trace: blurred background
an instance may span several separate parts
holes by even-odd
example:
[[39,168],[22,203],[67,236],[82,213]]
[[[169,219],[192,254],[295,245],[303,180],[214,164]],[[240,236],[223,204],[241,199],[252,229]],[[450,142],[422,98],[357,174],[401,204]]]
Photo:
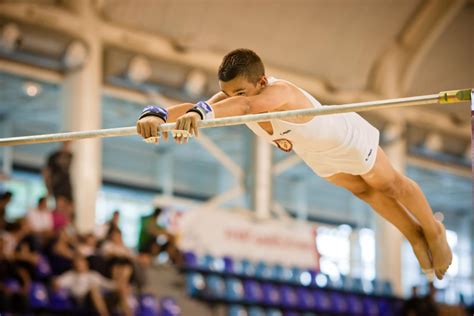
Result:
[[[311,93],[323,104],[336,104],[428,94],[474,86],[474,1],[450,0],[296,0],[257,1],[179,0],[58,0],[16,1],[0,0],[0,137],[6,137],[118,127],[133,126],[142,108],[149,103],[165,106],[206,99],[219,90],[216,72],[223,55],[234,48],[251,48],[263,58],[268,75],[289,80]],[[41,196],[49,196],[48,209],[60,209],[48,190],[45,173],[54,173],[54,152],[68,152],[73,161],[66,164],[75,202],[64,208],[77,237],[96,231],[111,219],[115,210],[119,212],[118,228],[127,249],[138,249],[144,219],[158,206],[164,210],[157,218],[167,243],[176,238],[184,263],[167,250],[151,254],[147,270],[159,281],[151,282],[150,291],[160,299],[174,292],[174,302],[161,302],[160,313],[165,313],[167,304],[177,304],[183,315],[279,315],[283,313],[316,313],[317,307],[302,308],[303,303],[273,303],[247,297],[253,285],[242,285],[242,300],[223,297],[224,287],[211,288],[240,273],[234,269],[213,275],[213,262],[228,255],[233,263],[251,258],[249,265],[300,264],[281,255],[266,263],[264,254],[218,250],[208,242],[185,243],[199,233],[175,223],[178,219],[206,209],[246,215],[256,231],[273,221],[294,227],[304,227],[317,258],[312,267],[302,262],[298,269],[308,269],[311,284],[318,273],[328,278],[333,292],[388,296],[392,300],[411,297],[413,287],[418,287],[421,296],[431,292],[408,243],[373,211],[349,193],[320,179],[293,154],[284,153],[259,142],[244,126],[208,129],[201,138],[180,146],[170,142],[153,146],[135,136],[76,142],[61,151],[61,144],[53,143],[0,148],[1,177],[0,192],[12,194],[2,205],[6,234],[34,207]],[[396,167],[420,184],[438,218],[444,222],[455,259],[444,280],[434,282],[435,300],[441,304],[468,306],[474,303],[474,281],[471,128],[469,104],[453,104],[365,112],[363,116],[381,131],[381,144]],[[162,274],[169,260],[182,269],[175,278],[182,281],[180,288],[168,288]],[[350,287],[346,279],[367,283],[388,282],[390,291],[382,294]],[[186,313],[189,304],[202,304],[203,312]],[[246,276],[243,281],[265,282],[264,275]],[[363,310],[331,310],[330,313],[357,314]],[[281,287],[289,280],[270,281]],[[387,315],[378,301],[377,313]],[[218,234],[214,243],[226,245]],[[197,269],[189,270],[194,259]],[[208,281],[210,275],[221,281]]]

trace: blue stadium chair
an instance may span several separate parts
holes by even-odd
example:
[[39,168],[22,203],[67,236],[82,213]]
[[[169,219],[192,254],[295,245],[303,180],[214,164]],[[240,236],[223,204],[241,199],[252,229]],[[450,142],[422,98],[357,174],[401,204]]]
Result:
[[373,282],[369,280],[365,279],[362,280],[362,285],[363,291],[366,295],[367,294],[373,295],[374,293],[374,289]]
[[347,297],[348,307],[350,316],[351,315],[363,315],[364,311],[364,307],[362,299],[360,296],[353,294],[349,294]]
[[175,299],[171,297],[163,297],[160,301],[159,303],[161,312],[160,316],[180,316],[181,314],[181,310]]
[[290,280],[291,282],[296,284],[300,284],[300,277],[303,271],[299,268],[297,267],[293,267],[289,270],[291,271],[291,275]]
[[266,316],[264,310],[262,308],[254,306],[248,308],[248,312],[247,310],[248,316]]
[[372,281],[373,289],[373,291],[376,295],[389,296],[393,295],[393,291],[391,283],[388,281],[378,280],[376,279]]
[[393,308],[390,300],[388,299],[379,299],[378,302],[379,307],[378,305],[380,315],[389,316],[395,316],[394,312],[394,308]]
[[303,286],[311,286],[314,281],[315,271],[307,270],[303,270],[299,272],[298,284],[299,284]]
[[271,279],[278,281],[285,282],[292,282],[293,280],[292,281],[293,274],[291,269],[287,267],[283,266],[279,264],[276,264],[270,268],[271,270]]
[[281,304],[285,307],[293,307],[298,305],[298,297],[295,289],[292,287],[285,285],[284,285],[280,287],[280,298]]
[[328,288],[329,286],[329,278],[326,274],[322,273],[318,272],[320,273],[316,273],[314,277],[314,285],[318,288]]
[[48,308],[54,311],[60,311],[71,310],[73,307],[73,303],[66,289],[59,289],[55,291],[51,291],[49,295],[49,306]]
[[344,314],[348,313],[349,307],[348,301],[345,293],[338,292],[334,292],[330,294],[331,302],[332,306],[331,307],[331,312],[337,314]]
[[206,283],[204,278],[202,274],[196,272],[186,273],[186,291],[188,295],[193,297],[195,296],[199,296],[203,294],[206,288]]
[[328,275],[328,287],[334,289],[340,290],[351,291],[353,284],[353,280],[352,278],[339,273],[338,275],[332,275],[330,278]]
[[315,310],[316,308],[316,301],[315,297],[310,289],[300,287],[296,289],[296,293],[298,298],[298,306],[300,306],[303,308],[311,310]]
[[29,295],[28,295],[31,308],[36,309],[43,309],[49,306],[49,302],[48,292],[44,284],[35,282],[33,282],[30,288]]
[[255,269],[255,276],[259,278],[266,279],[271,279],[272,277],[272,271],[271,267],[264,262],[262,261],[260,261],[256,264]]
[[279,305],[280,303],[280,292],[278,287],[272,284],[268,283],[263,283],[261,287],[263,294],[263,302],[268,305]]
[[231,305],[229,308],[228,312],[228,316],[248,316],[247,312],[244,307],[243,307],[239,305]]
[[48,278],[52,275],[52,271],[51,267],[47,258],[41,255],[40,254],[39,259],[37,264],[35,273],[37,278],[41,280],[44,280]]
[[350,290],[351,292],[360,293],[364,293],[363,283],[361,278],[352,278],[352,282]]
[[235,273],[234,268],[234,261],[231,257],[227,256],[225,256],[224,258],[223,256],[224,266],[224,272],[227,273]]
[[240,265],[241,263],[241,269],[240,274],[247,276],[254,276],[255,274],[255,268],[254,264],[250,261],[246,259],[242,260],[241,259]]
[[214,257],[208,254],[207,254],[200,259],[202,260],[198,260],[199,267],[206,270],[212,271],[214,259],[215,259]]
[[253,280],[244,280],[243,284],[244,292],[244,297],[246,301],[254,303],[262,302],[263,300],[263,292],[260,284],[257,282]]
[[280,281],[284,279],[284,268],[282,265],[278,264],[271,266],[270,269],[271,272],[270,277],[273,280]]
[[197,255],[193,252],[189,251],[187,251],[183,253],[183,254],[185,266],[189,268],[197,268],[198,266],[198,259]]
[[330,311],[332,307],[332,302],[330,297],[329,292],[322,290],[313,290],[313,295],[315,299],[316,308],[316,311],[326,313]]
[[390,281],[383,281],[383,295],[392,296],[393,294],[393,289],[392,285]]
[[235,278],[226,278],[225,281],[226,294],[225,296],[227,300],[232,301],[239,301],[243,299],[244,297],[244,291],[242,283],[239,279]]
[[21,285],[19,281],[15,279],[9,279],[11,278],[4,280],[4,285],[6,289],[10,292],[15,293],[19,292],[21,289]]
[[211,275],[206,277],[206,287],[205,294],[207,297],[214,298],[224,298],[226,293],[226,289],[224,281],[222,277],[215,275]]
[[392,301],[392,310],[395,315],[399,315],[400,314],[404,304],[404,300],[400,299],[395,299],[393,300]]
[[363,305],[364,315],[371,316],[375,316],[380,315],[380,313],[378,299],[373,297],[367,296],[363,298]]
[[268,309],[266,313],[266,316],[283,316],[283,314],[280,310],[276,309]]
[[139,311],[138,315],[143,316],[160,316],[160,310],[159,303],[155,296],[154,296],[150,294],[144,294],[139,297]]

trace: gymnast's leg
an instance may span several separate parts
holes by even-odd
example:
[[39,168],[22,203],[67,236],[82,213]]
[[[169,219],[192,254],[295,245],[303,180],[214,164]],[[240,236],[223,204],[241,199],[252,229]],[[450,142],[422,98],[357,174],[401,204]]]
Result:
[[422,228],[431,253],[433,265],[436,275],[440,279],[443,277],[452,261],[452,252],[447,242],[445,229],[443,225],[434,218],[431,208],[427,200],[419,186],[412,180],[396,171],[391,164],[383,150],[379,147],[375,163],[372,169],[367,173],[361,176],[365,182],[369,184],[374,189],[395,200],[403,205],[418,221]]
[[399,202],[373,189],[359,176],[341,173],[325,178],[325,179],[338,186],[346,188],[356,196],[370,205],[376,212],[395,226],[407,239],[410,243],[422,269],[428,272],[432,267],[428,245],[424,237],[422,229],[419,223],[407,211]]

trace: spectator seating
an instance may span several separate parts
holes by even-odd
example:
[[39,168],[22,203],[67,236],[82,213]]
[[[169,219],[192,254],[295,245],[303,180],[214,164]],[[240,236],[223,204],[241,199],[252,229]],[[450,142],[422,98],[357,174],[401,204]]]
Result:
[[209,302],[228,304],[228,315],[249,316],[277,316],[294,315],[307,316],[316,315],[315,312],[332,315],[395,315],[399,309],[401,300],[393,296],[390,283],[378,280],[370,282],[357,278],[343,277],[335,282],[326,275],[314,270],[295,267],[287,267],[278,264],[272,265],[262,261],[254,263],[247,259],[238,260],[230,257],[217,258],[210,255],[200,256],[191,252],[184,253],[187,293],[192,297]]

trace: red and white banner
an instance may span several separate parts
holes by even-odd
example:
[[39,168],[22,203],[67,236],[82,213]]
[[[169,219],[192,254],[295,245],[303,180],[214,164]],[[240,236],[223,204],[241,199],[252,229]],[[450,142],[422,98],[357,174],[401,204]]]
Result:
[[307,223],[295,221],[281,221],[273,219],[255,221],[249,212],[237,212],[226,210],[197,210],[181,214],[177,226],[179,233],[179,245],[182,250],[190,250],[200,254],[210,254],[216,256],[229,256],[242,259],[246,258],[252,261],[263,261],[274,264],[278,263],[288,266],[297,266],[303,268],[309,268],[318,269],[319,263],[315,239],[315,226]]

